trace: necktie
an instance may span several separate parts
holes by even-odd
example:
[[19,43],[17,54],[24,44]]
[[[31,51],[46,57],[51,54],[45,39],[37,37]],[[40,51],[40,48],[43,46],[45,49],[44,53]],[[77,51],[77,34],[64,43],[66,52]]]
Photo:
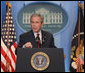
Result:
[[37,43],[38,48],[40,48],[40,40],[39,33],[37,33],[36,41]]

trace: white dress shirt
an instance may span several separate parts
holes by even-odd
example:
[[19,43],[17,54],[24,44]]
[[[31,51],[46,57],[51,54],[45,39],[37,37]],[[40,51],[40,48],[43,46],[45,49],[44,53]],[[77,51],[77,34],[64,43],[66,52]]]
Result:
[[[42,45],[42,34],[40,29],[39,33],[40,41]],[[36,39],[37,36],[37,32],[33,32]]]

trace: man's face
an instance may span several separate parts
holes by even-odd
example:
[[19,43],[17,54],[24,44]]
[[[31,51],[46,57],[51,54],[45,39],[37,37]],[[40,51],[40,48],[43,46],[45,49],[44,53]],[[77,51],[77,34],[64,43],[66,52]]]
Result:
[[37,17],[32,17],[31,20],[31,27],[34,32],[39,32],[41,29],[43,25],[43,23],[41,23],[41,17],[35,16]]

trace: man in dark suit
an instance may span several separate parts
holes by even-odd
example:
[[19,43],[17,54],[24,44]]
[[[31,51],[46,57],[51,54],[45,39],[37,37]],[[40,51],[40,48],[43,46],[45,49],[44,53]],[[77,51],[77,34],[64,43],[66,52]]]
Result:
[[[31,17],[31,21],[30,19],[31,23],[31,26],[32,30],[23,34],[21,34],[19,40],[20,38],[18,46],[20,48],[58,48],[54,46],[54,39],[52,34],[48,32],[41,30],[41,29],[44,24],[43,20],[44,20],[42,16],[39,14],[33,14]],[[38,35],[39,35],[38,38],[38,40],[36,40],[37,36]],[[16,55],[17,53],[17,48],[16,50]],[[65,59],[65,55],[64,53],[64,57]]]
[[[41,30],[41,29],[44,24],[43,22],[43,17],[40,14],[34,14],[31,16],[31,20],[30,21],[31,21],[31,28],[32,30],[21,35],[20,35],[20,40],[19,41],[18,47],[22,47],[22,48],[55,48],[55,46],[54,46],[54,38],[53,38],[53,35],[51,33]],[[37,37],[39,37],[37,38]],[[37,39],[37,40],[36,39]],[[38,44],[37,44],[38,43]]]

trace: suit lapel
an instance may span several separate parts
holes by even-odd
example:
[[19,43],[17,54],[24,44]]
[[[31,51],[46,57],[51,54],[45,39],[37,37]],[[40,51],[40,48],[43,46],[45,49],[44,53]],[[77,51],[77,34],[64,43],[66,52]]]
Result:
[[46,33],[42,30],[42,47],[44,47],[47,39],[45,38],[47,37]]
[[33,47],[33,48],[37,48],[37,45],[35,37],[33,31],[31,29],[30,37],[31,35],[30,39],[31,37],[30,41],[31,40]]

